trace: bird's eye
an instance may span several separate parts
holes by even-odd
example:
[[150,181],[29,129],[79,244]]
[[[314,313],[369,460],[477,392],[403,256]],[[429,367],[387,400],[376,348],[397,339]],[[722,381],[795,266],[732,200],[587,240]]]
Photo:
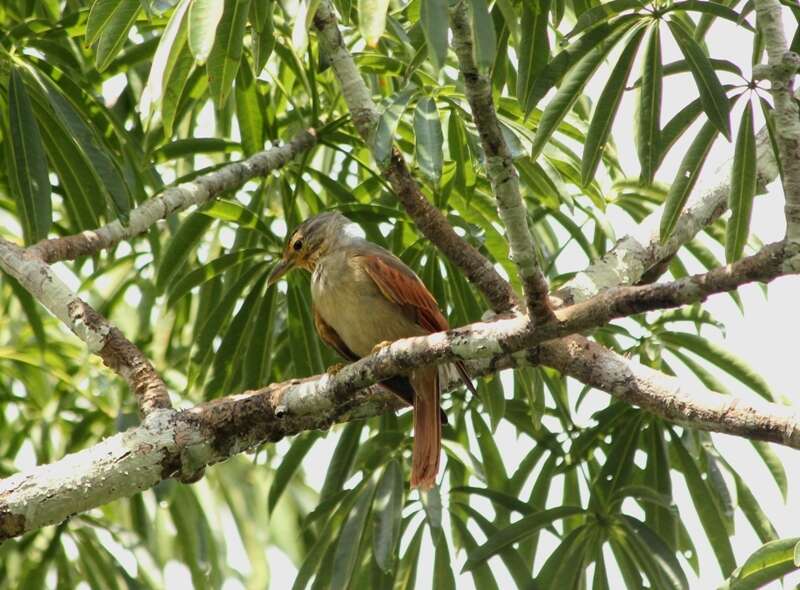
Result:
[[299,240],[299,239],[295,241],[293,245],[293,249],[296,251],[300,251],[302,248],[302,240]]

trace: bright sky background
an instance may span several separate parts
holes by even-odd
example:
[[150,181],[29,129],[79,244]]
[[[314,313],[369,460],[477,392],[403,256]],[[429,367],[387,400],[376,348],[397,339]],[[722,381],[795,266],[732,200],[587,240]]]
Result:
[[[726,334],[709,330],[704,335],[746,360],[763,375],[774,391],[800,406],[797,390],[797,344],[793,338],[800,332],[800,317],[797,312],[800,276],[773,282],[766,298],[758,286],[748,286],[740,290],[745,309],[743,316],[727,295],[713,296],[705,307],[726,326]],[[782,537],[797,536],[800,510],[800,453],[783,447],[773,446],[785,465],[789,480],[789,497],[785,505],[769,474],[746,441],[723,435],[714,435],[718,448],[746,480]],[[674,491],[681,514],[699,552],[702,569],[698,578],[686,567],[692,589],[716,588],[721,581],[721,576],[680,476],[673,474]],[[749,76],[753,36],[744,34],[728,21],[718,20],[707,37],[712,57],[733,61]],[[768,195],[756,198],[752,226],[754,232],[766,243],[782,238],[784,230],[781,189],[773,183]],[[633,139],[634,93],[627,92],[613,131],[622,165],[631,177],[637,175],[638,167]],[[689,74],[665,78],[662,125],[678,110],[697,96],[694,84]],[[305,459],[304,467],[311,486],[321,487],[336,438],[332,436],[317,443]],[[508,470],[513,470],[530,448],[529,439],[517,439],[514,429],[506,423],[497,430],[497,445],[503,451]],[[297,569],[279,549],[268,548],[272,579],[271,590],[290,589]],[[761,544],[743,516],[738,516],[733,544],[737,562],[741,562]],[[432,585],[433,547],[427,536],[417,577],[417,588],[425,590]],[[732,156],[733,147],[723,138],[717,142],[704,169],[705,180]],[[677,146],[661,168],[658,180],[670,183],[691,136]],[[184,588],[190,576],[184,566],[173,562],[167,568],[167,587]],[[611,207],[609,216],[619,237],[635,230],[629,219]],[[596,393],[581,409],[578,420],[588,424],[590,413],[606,404],[605,394]],[[249,570],[244,549],[229,543],[229,563],[243,572]],[[682,58],[668,34],[662,36],[664,63]],[[595,98],[606,81],[611,62],[600,71],[587,89]],[[585,268],[586,262],[580,254],[574,253],[574,263],[565,256],[559,268],[563,272]],[[500,588],[513,587],[503,565],[494,558]],[[474,588],[469,574],[457,577],[459,589]],[[734,382],[729,382],[731,391],[747,399],[751,394]],[[610,570],[612,588],[624,587],[618,572]],[[734,136],[744,101],[740,99],[733,116]],[[75,281],[63,265],[56,265],[60,275],[70,284]],[[789,39],[794,32],[794,20],[787,11],[786,26]],[[554,538],[543,532],[542,547],[555,547]],[[240,583],[230,580],[225,586],[226,590],[241,589]],[[723,75],[723,82],[742,83],[737,77]],[[463,551],[453,562],[458,569],[464,561]],[[764,125],[756,108],[756,129]],[[800,576],[789,576],[792,585],[800,582]],[[484,538],[476,528],[472,530],[479,542]],[[285,450],[289,444],[284,440],[278,447]],[[557,498],[551,498],[551,505],[558,505]],[[689,269],[700,273],[700,267]],[[487,502],[485,511],[492,512]]]

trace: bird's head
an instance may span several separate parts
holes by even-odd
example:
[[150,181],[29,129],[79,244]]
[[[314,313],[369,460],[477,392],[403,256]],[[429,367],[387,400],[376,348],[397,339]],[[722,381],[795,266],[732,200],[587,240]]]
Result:
[[331,251],[352,233],[348,230],[355,225],[347,218],[339,212],[332,211],[322,213],[308,219],[303,222],[289,234],[281,259],[271,272],[268,279],[268,285],[274,284],[284,275],[294,268],[298,267],[313,271],[318,259],[326,253]]

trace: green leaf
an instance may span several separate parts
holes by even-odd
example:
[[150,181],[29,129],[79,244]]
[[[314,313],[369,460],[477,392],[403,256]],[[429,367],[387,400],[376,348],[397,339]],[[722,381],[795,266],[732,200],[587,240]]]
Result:
[[673,3],[664,9],[663,14],[675,11],[699,12],[728,20],[752,32],[756,30],[742,17],[744,16],[724,4],[715,1],[687,0]]
[[601,22],[606,21],[624,11],[643,8],[644,4],[641,0],[611,0],[611,1],[592,7],[580,14],[573,29],[566,36],[567,38],[572,37]]
[[97,69],[102,72],[109,66],[128,37],[128,32],[137,18],[142,6],[140,0],[97,0],[93,5],[90,11],[86,32],[86,45],[92,45],[97,41],[95,60]]
[[660,144],[660,121],[662,94],[662,74],[660,30],[657,24],[652,27],[650,36],[643,61],[642,81],[637,112],[637,147],[641,170],[641,176],[644,182],[652,183],[656,169]]
[[607,54],[628,28],[623,27],[601,41],[578,62],[567,74],[555,96],[548,104],[541,116],[531,147],[531,157],[535,159],[549,140],[552,134],[559,125],[581,95],[583,89],[604,59]]
[[489,13],[488,6],[486,0],[469,0],[470,5],[472,36],[473,34],[473,52],[478,71],[484,73],[488,73],[491,69],[494,63],[497,42],[493,19]]
[[768,443],[760,441],[750,441],[753,446],[770,472],[785,502],[786,501],[788,490],[788,481],[786,471],[780,459],[772,448]]
[[188,12],[187,28],[188,32],[188,44],[197,64],[204,64],[208,58],[213,45],[218,25],[222,16],[225,3],[219,0],[191,0]]
[[545,510],[526,516],[488,538],[486,542],[469,555],[463,570],[468,571],[479,565],[505,548],[533,534],[539,530],[555,521],[571,516],[585,513],[582,507],[562,506]]
[[219,109],[223,106],[230,92],[233,82],[236,77],[241,61],[245,26],[247,19],[250,0],[225,0],[223,14],[216,31],[216,37],[207,61],[207,73],[212,96]]
[[381,115],[377,125],[372,143],[372,151],[375,161],[382,167],[386,166],[391,157],[392,149],[396,131],[399,121],[406,109],[410,100],[417,90],[414,86],[407,86],[403,91],[399,92],[387,106]]
[[295,438],[286,454],[282,458],[280,464],[276,470],[269,489],[268,502],[268,514],[271,515],[285,489],[292,477],[297,471],[303,460],[303,459],[319,437],[319,433],[315,432],[307,432]]
[[748,100],[739,128],[736,141],[733,164],[731,170],[731,185],[729,193],[729,205],[732,213],[727,223],[725,250],[727,263],[731,263],[741,258],[749,233],[750,220],[756,188],[757,175],[756,170],[756,141],[753,123],[753,116],[752,103]]
[[451,561],[449,548],[446,537],[442,534],[435,548],[434,566],[433,573],[435,582],[434,587],[438,590],[456,590],[456,584]]
[[[499,588],[494,575],[489,565],[485,563],[474,568],[471,572],[476,588],[490,590],[495,590]],[[469,530],[465,521],[461,519],[457,513],[453,512],[451,521],[461,540],[465,549],[469,553],[475,550],[479,546],[472,534]]]
[[275,35],[273,29],[273,0],[262,0],[251,4],[251,11],[255,13],[251,18],[251,23],[255,26],[251,33],[253,39],[252,48],[255,65],[254,71],[257,77],[260,74],[267,62],[274,48],[275,42]]
[[532,39],[528,39],[517,48],[519,60],[516,89],[516,96],[522,109],[526,116],[532,111],[535,105],[533,89],[537,78],[546,65],[550,52],[547,19],[550,6],[550,0],[542,0],[538,2],[522,2],[522,29],[526,35],[532,35]]
[[700,356],[707,361],[715,365],[735,378],[769,401],[774,401],[774,397],[767,383],[759,373],[748,366],[746,362],[719,346],[702,337],[690,333],[674,332],[664,332],[659,334],[659,338],[665,343],[674,346],[684,348]]
[[389,4],[389,0],[358,0],[359,30],[369,47],[376,47],[380,39],[384,32],[386,25],[387,12]]
[[362,422],[350,422],[343,429],[331,460],[320,494],[320,501],[324,500],[339,492],[350,475],[350,470],[354,460],[363,426]]
[[239,69],[236,80],[235,96],[237,117],[245,155],[251,155],[263,149],[265,130],[264,114],[266,106],[256,87],[256,81],[246,59]]
[[445,65],[448,47],[448,15],[447,0],[421,0],[420,7],[420,21],[423,33],[427,44],[429,57],[437,73]]
[[403,503],[403,478],[402,469],[398,461],[394,460],[388,463],[378,483],[373,506],[373,511],[377,516],[374,520],[373,543],[373,553],[377,564],[383,571],[388,573],[393,570],[400,537]]
[[625,89],[626,82],[629,76],[640,44],[646,29],[640,27],[631,36],[626,46],[620,55],[599,98],[589,127],[584,145],[581,172],[582,185],[586,185],[591,182],[606,146],[609,134]]
[[7,168],[9,180],[17,195],[18,213],[22,224],[25,243],[30,244],[47,237],[52,220],[51,191],[46,156],[38,125],[34,117],[31,103],[20,71],[15,67],[11,69],[8,91],[9,123],[9,157],[7,161]]
[[127,224],[132,198],[119,164],[114,160],[111,152],[98,136],[96,132],[83,117],[74,103],[48,77],[37,77],[55,114],[61,122],[64,128],[69,130],[84,158],[94,171],[95,186],[102,187],[104,195],[108,196],[108,203],[123,223]]
[[726,529],[725,520],[716,503],[708,500],[712,497],[713,492],[702,477],[694,459],[690,455],[677,435],[671,430],[672,440],[672,445],[699,518],[711,546],[724,575],[729,575],[737,565]]
[[171,307],[194,288],[213,279],[233,267],[239,265],[255,256],[266,253],[265,249],[254,248],[238,250],[214,259],[185,275],[170,286],[167,292],[168,297],[167,306]]
[[236,224],[239,228],[250,229],[257,231],[272,244],[281,248],[282,243],[269,229],[263,219],[257,214],[235,201],[221,199],[216,201],[197,212],[210,217],[226,221]]
[[764,586],[773,581],[777,580],[798,568],[795,562],[795,554],[800,538],[794,537],[766,543],[752,554],[724,583],[718,590],[755,590]]
[[698,89],[703,107],[709,119],[726,138],[730,140],[730,103],[709,59],[703,50],[691,36],[686,32],[681,24],[672,18],[667,21],[676,42],[688,63]]
[[718,134],[717,127],[708,121],[700,129],[681,162],[674,180],[664,203],[664,208],[660,222],[660,238],[663,242],[669,237],[698,179],[704,163]]
[[347,588],[355,570],[366,524],[375,491],[374,481],[370,481],[360,493],[353,510],[341,530],[333,558],[333,568],[331,582],[331,588]]
[[[630,532],[628,539],[634,545],[638,545],[641,549],[641,556],[645,556],[653,562],[660,573],[659,579],[663,582],[656,587],[671,588],[675,590],[689,589],[689,583],[675,555],[674,551],[669,548],[660,537],[645,524],[637,519],[627,515],[621,515],[622,521]],[[654,585],[657,582],[651,579]]]
[[504,464],[501,456],[491,432],[481,416],[478,412],[474,411],[471,414],[473,425],[483,461],[484,471],[489,488],[500,491],[504,490],[508,482],[508,478]]
[[[509,545],[498,553],[499,556],[508,570],[518,588],[526,588],[530,586],[531,576],[530,569],[523,560],[519,552]],[[460,502],[450,506],[457,508],[459,512],[464,513],[476,523],[487,538],[491,538],[498,534],[499,530],[492,522],[470,505]],[[476,564],[472,571],[482,568],[484,566]],[[459,517],[459,513],[454,513],[452,518],[456,519]],[[477,548],[470,550],[469,554],[478,549]]]
[[419,100],[416,107],[414,119],[414,127],[416,147],[416,159],[421,171],[438,185],[441,176],[443,164],[443,134],[439,114],[435,99],[426,97]]
[[206,230],[211,224],[213,219],[196,211],[183,220],[174,236],[170,240],[159,262],[156,278],[156,288],[159,293],[163,293],[166,287],[175,273],[180,270],[190,253],[202,239]]

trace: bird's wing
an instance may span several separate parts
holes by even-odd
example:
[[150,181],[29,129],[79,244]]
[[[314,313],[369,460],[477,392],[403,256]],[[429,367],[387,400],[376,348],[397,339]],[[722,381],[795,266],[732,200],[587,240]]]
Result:
[[[401,261],[389,252],[378,251],[377,253],[364,253],[359,255],[363,260],[363,268],[376,284],[383,295],[389,300],[403,307],[418,324],[429,332],[445,331],[449,328],[448,322],[442,314],[435,299],[416,274]],[[454,363],[466,387],[477,397],[477,392],[462,361],[458,361]]]
[[374,253],[366,253],[359,256],[364,270],[375,283],[383,295],[390,301],[400,306],[424,329],[429,332],[437,332],[449,329],[448,322],[442,314],[435,299],[415,273],[399,260],[391,254],[378,251]]
[[349,349],[335,330],[328,324],[324,320],[315,308],[313,308],[313,318],[316,329],[320,337],[327,345],[336,350],[338,354],[346,360],[351,362],[359,359],[359,357]]

